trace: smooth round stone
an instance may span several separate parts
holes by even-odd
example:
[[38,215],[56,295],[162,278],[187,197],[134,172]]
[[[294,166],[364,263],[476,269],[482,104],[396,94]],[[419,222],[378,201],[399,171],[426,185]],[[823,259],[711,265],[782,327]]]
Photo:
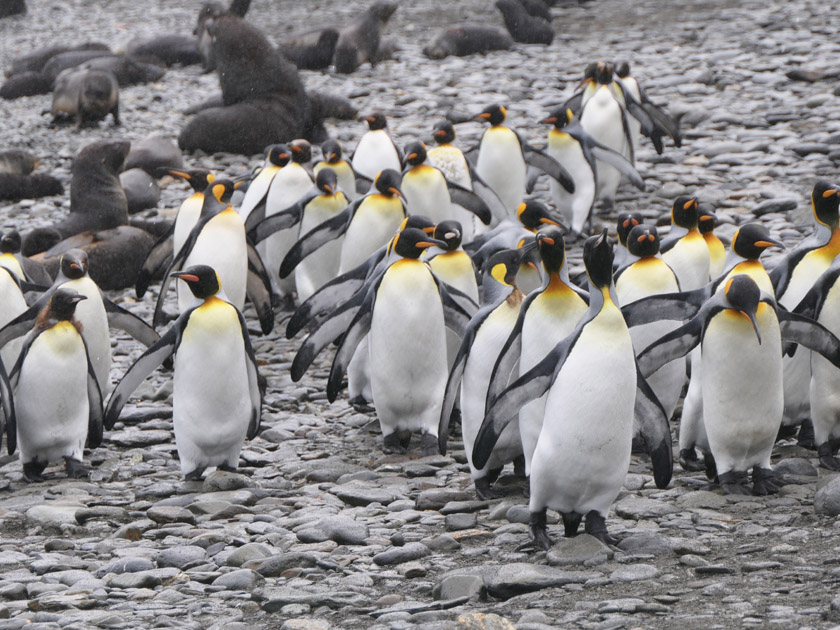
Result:
[[212,586],[220,586],[228,590],[237,590],[250,591],[265,582],[265,578],[255,571],[248,569],[240,569],[221,575],[212,582]]
[[234,550],[231,554],[227,556],[226,566],[240,567],[247,562],[255,560],[262,560],[273,555],[274,551],[272,547],[259,543],[249,543]]
[[659,575],[659,570],[654,565],[640,564],[630,564],[618,568],[610,574],[610,579],[615,582],[632,582],[644,580],[652,579]]
[[174,547],[161,551],[157,556],[156,561],[159,567],[174,567],[183,570],[206,560],[206,553],[204,549],[198,546],[192,545],[183,545]]
[[176,506],[156,506],[149,508],[146,512],[146,516],[153,521],[160,524],[182,522],[190,524],[195,524],[195,517],[192,512],[184,508]]
[[548,552],[546,558],[549,565],[556,566],[565,566],[579,564],[583,564],[588,561],[597,558],[609,559],[613,557],[614,553],[612,549],[593,536],[584,533],[570,538],[563,537],[557,540],[555,544]]
[[816,513],[823,516],[836,516],[840,515],[840,475],[835,475],[832,479],[816,492],[814,499],[814,508]]
[[458,531],[472,528],[476,526],[477,520],[477,515],[473,513],[456,513],[454,514],[450,514],[445,517],[445,526],[448,531]]
[[45,504],[33,506],[26,511],[26,518],[35,523],[47,527],[59,527],[63,525],[77,525],[76,513],[85,506],[74,504],[70,505],[51,503],[45,503]]
[[513,505],[506,511],[505,516],[510,523],[520,523],[527,524],[530,520],[530,511],[527,505]]
[[216,470],[212,472],[203,480],[202,487],[202,492],[206,493],[213,492],[230,491],[253,487],[253,483],[251,479],[245,475],[227,471]]

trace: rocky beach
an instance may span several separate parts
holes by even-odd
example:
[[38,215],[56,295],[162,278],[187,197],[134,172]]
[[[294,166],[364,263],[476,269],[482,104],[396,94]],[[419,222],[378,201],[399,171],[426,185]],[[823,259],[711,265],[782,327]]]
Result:
[[[528,507],[518,479],[507,473],[501,478],[502,500],[476,501],[462,444],[454,437],[447,456],[384,455],[376,415],[355,413],[344,397],[329,405],[325,391],[332,351],[324,352],[298,384],[288,373],[301,339],[285,340],[282,312],[272,334],[261,338],[253,308],[246,308],[255,350],[267,387],[260,436],[244,444],[238,473],[212,472],[201,482],[183,482],[172,435],[172,373],[158,370],[137,392],[101,446],[85,454],[92,468],[89,481],[68,480],[60,466],[48,467],[49,482],[26,484],[17,456],[0,458],[0,629],[121,628],[336,630],[546,630],[550,628],[840,628],[840,477],[817,467],[816,453],[787,440],[776,445],[772,464],[787,485],[774,497],[725,496],[701,474],[676,469],[668,489],[656,489],[646,458],[634,456],[624,486],[606,522],[619,543],[614,549],[587,535],[563,540],[556,513],[549,513],[549,531],[559,542],[547,553],[528,548]],[[398,143],[431,138],[432,125],[448,113],[474,114],[493,102],[508,106],[508,123],[536,146],[545,147],[548,127],[537,122],[574,92],[589,61],[627,59],[650,97],[681,122],[684,143],[658,155],[645,139],[636,159],[647,191],[622,186],[614,211],[635,210],[665,227],[673,198],[690,193],[736,223],[759,220],[790,248],[813,230],[808,194],[818,178],[840,183],[840,21],[831,3],[813,1],[599,0],[554,6],[552,45],[517,45],[509,51],[431,61],[421,51],[439,28],[467,21],[503,26],[498,12],[484,0],[402,2],[384,32],[400,46],[394,58],[348,75],[302,71],[305,86],[348,97],[361,114],[382,110]],[[218,92],[218,77],[192,66],[169,69],[158,82],[120,89],[120,127],[106,121],[93,128],[51,127],[48,94],[0,102],[0,148],[25,148],[41,158],[40,170],[64,182],[65,196],[0,204],[0,228],[24,230],[51,222],[68,211],[71,158],[85,145],[102,138],[139,140],[156,133],[175,140],[189,118],[181,112]],[[45,45],[99,40],[117,49],[135,36],[192,31],[201,1],[30,0],[28,15],[0,20],[0,67],[7,70],[13,58]],[[297,30],[345,24],[366,5],[331,0],[254,0],[246,18],[278,43]],[[186,164],[240,177],[261,163],[260,156],[186,154]],[[144,348],[115,330],[112,387]],[[156,286],[140,301],[131,290],[109,293],[116,303],[151,322]],[[175,181],[164,187],[159,208],[145,214],[171,218],[190,189]],[[363,122],[328,122],[327,131],[351,148],[365,130]],[[477,142],[483,127],[473,122],[458,126],[458,145],[467,148]],[[568,250],[573,272],[581,270],[581,240]],[[594,227],[615,226],[615,213],[595,216]],[[543,176],[534,194],[549,203],[548,185]],[[722,225],[717,233],[731,237],[736,225]]]

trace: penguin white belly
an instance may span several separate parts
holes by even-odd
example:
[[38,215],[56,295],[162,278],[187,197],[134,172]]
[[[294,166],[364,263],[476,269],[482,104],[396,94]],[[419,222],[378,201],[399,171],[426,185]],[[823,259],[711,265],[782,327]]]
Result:
[[596,189],[595,174],[585,158],[580,144],[568,134],[553,129],[549,135],[548,154],[564,167],[571,177],[575,185],[575,193],[568,193],[558,182],[550,178],[549,183],[552,198],[558,210],[566,219],[575,234],[580,234],[590,214],[595,198]]
[[339,268],[339,274],[345,273],[366,261],[371,254],[388,243],[398,229],[405,216],[401,203],[395,199],[387,199],[380,195],[373,195],[361,203],[345,234],[345,239],[342,247]]
[[[475,302],[479,303],[478,289],[474,267],[468,255],[460,249],[452,252],[446,252],[436,256],[429,261],[429,265],[439,280],[461,291],[472,298]],[[451,368],[461,344],[461,337],[454,331],[447,329],[447,366]]]
[[564,513],[586,514],[593,509],[604,517],[620,490],[629,466],[633,428],[634,405],[636,390],[636,371],[630,336],[618,308],[607,304],[600,314],[586,325],[548,393],[543,427],[532,460],[530,506],[532,514],[546,507]]
[[[450,144],[446,144],[431,148],[427,151],[427,162],[441,171],[449,182],[455,183],[470,190],[473,190],[469,166],[461,150]],[[473,214],[459,205],[452,203],[450,211],[450,216],[462,224],[462,239],[464,243],[472,241],[474,237],[487,231],[487,227]]]
[[245,438],[251,415],[251,404],[244,345],[240,324],[235,310],[220,299],[208,301],[193,312],[186,327],[174,361],[173,422],[176,443],[182,470],[186,474],[196,469],[223,464],[236,467],[240,450]]
[[[561,341],[573,331],[579,319],[588,309],[583,299],[573,300],[567,295],[547,294],[543,292],[531,305],[524,320],[521,336],[521,348],[518,374],[523,375],[540,361]],[[547,394],[523,406],[519,413],[519,429],[525,461],[526,476],[530,474],[533,456],[543,424]]]
[[709,251],[701,234],[695,230],[683,237],[670,249],[662,255],[663,260],[672,268],[679,282],[681,291],[691,291],[705,286],[710,280],[709,270],[710,260]]
[[198,221],[203,203],[203,195],[199,193],[195,193],[181,204],[175,220],[173,239],[173,252],[177,254],[186,241],[191,231]]
[[475,170],[480,176],[498,195],[510,216],[515,216],[517,208],[524,201],[526,185],[527,170],[519,140],[512,130],[502,126],[497,126],[486,130],[482,138]]
[[318,174],[323,168],[331,168],[336,174],[339,188],[351,202],[357,198],[358,194],[356,190],[356,181],[354,172],[348,162],[343,160],[336,163],[319,162],[313,169],[313,175],[316,179]]
[[[322,286],[337,276],[342,245],[344,240],[343,236],[324,245],[304,259],[295,269],[294,278],[298,299],[303,302]],[[302,236],[325,221],[335,216],[343,210],[347,204],[344,196],[335,195],[320,197],[306,206],[300,225],[300,235]]]
[[[811,353],[811,366],[812,374],[809,388],[811,413],[814,427],[815,441],[818,446],[831,439],[840,437],[840,371],[819,353]],[[840,334],[840,286],[836,282],[828,292],[817,321],[836,335]],[[800,346],[797,353],[804,349]]]
[[683,404],[679,428],[679,442],[680,450],[691,449],[698,447],[706,453],[710,452],[708,439],[703,421],[703,383],[702,356],[699,346],[689,353],[691,376],[687,392]]
[[771,307],[760,302],[756,318],[762,341],[760,345],[750,321],[741,314],[728,310],[713,317],[707,326],[701,350],[703,370],[703,417],[710,448],[715,458],[719,474],[731,471],[745,471],[754,466],[769,468],[771,452],[781,421],[783,407],[781,353],[781,339],[778,321]]
[[408,214],[425,216],[436,224],[451,218],[451,202],[445,178],[440,171],[433,167],[425,165],[420,165],[411,169],[403,178],[401,185],[401,189],[405,197]]
[[60,285],[65,288],[71,288],[88,297],[76,305],[75,316],[82,325],[82,335],[87,346],[87,351],[103,395],[110,391],[111,387],[109,376],[112,358],[109,324],[99,288],[89,277],[78,278]]
[[[292,206],[313,188],[313,182],[306,170],[297,163],[290,163],[279,172],[272,181],[266,198],[266,218]],[[278,272],[283,260],[298,238],[298,228],[294,227],[272,234],[257,246],[275,292],[282,297],[291,294],[295,288],[295,278],[291,275],[283,279],[280,278]]]
[[[241,310],[244,306],[248,266],[244,224],[240,216],[231,211],[224,211],[210,220],[203,228],[183,266],[185,269],[193,265],[204,264],[213,267],[219,276],[222,288],[232,304]],[[200,302],[190,293],[183,302],[179,293],[179,311],[183,312]]]
[[502,432],[485,467],[479,471],[472,463],[472,452],[476,437],[485,415],[485,404],[487,391],[495,362],[514,326],[518,317],[521,300],[512,305],[506,301],[494,310],[481,325],[473,342],[463,375],[460,396],[463,441],[473,479],[485,477],[487,471],[500,468],[511,461],[522,453],[522,446],[519,435],[518,424],[511,422]]
[[[627,145],[622,120],[622,112],[620,106],[607,87],[601,86],[585,105],[581,117],[581,125],[597,141],[624,155]],[[612,166],[597,161],[598,176],[597,197],[610,203],[614,200],[616,191],[621,179],[621,173]]]
[[401,172],[400,159],[395,146],[387,131],[380,129],[366,132],[361,138],[352,157],[352,167],[358,173],[373,180],[380,171],[387,169],[391,169]]
[[[12,277],[10,273],[0,272],[0,328],[27,310],[28,307],[18,285]],[[0,352],[0,356],[7,372],[11,371],[18,357],[24,341],[24,337],[19,337],[6,344]]]
[[14,392],[18,442],[22,461],[26,463],[35,460],[45,463],[65,457],[81,460],[87,435],[89,412],[87,392],[87,358],[81,336],[70,322],[62,322],[43,333],[33,342],[22,365]]
[[0,267],[3,267],[7,269],[19,280],[25,280],[26,277],[21,265],[17,258],[12,253],[6,253],[4,254],[0,254]]
[[386,273],[377,291],[369,336],[372,393],[382,432],[385,437],[396,430],[420,431],[436,435],[447,377],[444,317],[437,286],[424,262],[409,260],[400,260],[393,264]]
[[269,164],[263,168],[251,182],[239,207],[238,212],[244,221],[258,204],[263,200],[269,189],[274,176],[280,171],[280,167]]

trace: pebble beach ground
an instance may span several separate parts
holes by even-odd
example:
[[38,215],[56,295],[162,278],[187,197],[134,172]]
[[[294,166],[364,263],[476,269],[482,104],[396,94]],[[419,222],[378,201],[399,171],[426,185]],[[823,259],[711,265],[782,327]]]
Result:
[[[773,461],[788,484],[774,497],[725,497],[701,475],[677,469],[669,489],[655,489],[647,462],[634,457],[625,485],[607,522],[619,548],[607,548],[588,536],[562,540],[547,554],[519,549],[527,539],[527,506],[512,475],[501,478],[506,497],[490,503],[475,500],[461,442],[454,440],[446,457],[383,456],[376,417],[355,413],[343,399],[328,405],[324,391],[330,356],[322,356],[298,384],[287,373],[299,341],[282,339],[282,317],[272,335],[254,342],[268,384],[262,433],[243,449],[239,474],[213,473],[202,482],[183,483],[171,433],[171,374],[159,372],[145,383],[103,445],[89,453],[90,481],[67,480],[59,466],[48,483],[25,485],[16,459],[0,466],[0,630],[22,628],[349,629],[385,629],[708,628],[744,627],[827,628],[840,624],[840,517],[819,515],[816,508],[840,511],[840,482],[816,466],[815,454],[786,441],[777,446]],[[509,122],[537,146],[545,146],[546,129],[536,122],[571,93],[588,61],[628,58],[651,98],[681,118],[685,142],[658,155],[645,143],[637,158],[648,190],[621,189],[616,208],[640,210],[650,221],[665,217],[672,199],[687,192],[716,205],[720,214],[740,222],[758,218],[790,247],[810,231],[809,191],[818,178],[840,181],[840,47],[836,10],[826,1],[600,1],[554,8],[556,39],[550,47],[528,46],[481,56],[430,61],[420,52],[437,28],[464,21],[502,25],[497,12],[484,0],[403,2],[385,32],[402,46],[395,59],[347,76],[305,72],[307,87],[347,95],[361,112],[382,109],[401,143],[429,135],[432,125],[450,109],[473,114],[494,101],[509,105]],[[174,139],[186,120],[182,110],[213,95],[218,80],[194,67],[170,69],[160,82],[121,89],[121,126],[78,130],[48,126],[49,95],[0,102],[1,148],[27,148],[43,158],[40,168],[61,178],[68,188],[71,158],[83,146],[99,138],[140,139],[155,132]],[[191,30],[200,2],[31,0],[29,16],[0,21],[0,67],[38,46],[96,40],[118,47],[134,36]],[[362,3],[255,0],[248,17],[278,42],[290,31],[344,23]],[[60,216],[69,206],[69,191],[62,197],[6,204],[0,210],[1,227],[26,229]],[[239,176],[258,164],[258,159],[219,154],[187,157],[187,163]],[[142,349],[125,335],[115,337],[112,382],[119,378]],[[111,297],[149,321],[156,293],[138,302],[127,290]],[[159,214],[171,217],[188,190],[174,183],[164,189]],[[359,122],[327,126],[348,147],[364,130]],[[472,146],[482,129],[476,122],[458,127],[461,146]],[[580,243],[571,246],[570,261],[580,267]],[[536,195],[547,201],[547,185],[541,180]],[[560,526],[548,528],[560,540]]]

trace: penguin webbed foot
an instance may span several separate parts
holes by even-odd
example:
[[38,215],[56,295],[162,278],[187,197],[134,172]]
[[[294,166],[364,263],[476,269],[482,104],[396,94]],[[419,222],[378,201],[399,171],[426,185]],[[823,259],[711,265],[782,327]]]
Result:
[[474,480],[476,495],[479,500],[487,501],[502,498],[502,493],[490,488],[490,482],[487,476]]
[[793,437],[797,434],[798,429],[796,425],[788,425],[782,424],[779,429],[777,435],[776,440],[777,442],[782,440],[789,439]]
[[224,472],[235,473],[237,472],[237,467],[226,464],[221,464],[217,466],[217,470]]
[[828,441],[818,446],[817,450],[819,458],[819,464],[822,468],[833,471],[840,471],[840,459],[834,456],[834,449],[831,443]]
[[373,406],[363,396],[359,395],[351,398],[348,402],[353,409],[358,413],[373,413],[375,410]]
[[748,486],[749,478],[747,471],[730,471],[725,473],[719,474],[719,483],[724,494],[731,495],[749,495],[753,494]]
[[815,450],[816,448],[814,428],[812,420],[808,418],[801,423],[797,436],[797,445],[808,450]]
[[706,468],[705,463],[700,461],[694,448],[690,448],[686,449],[681,449],[679,455],[679,462],[684,471],[689,472],[697,472],[704,471]]
[[582,515],[575,513],[563,513],[561,514],[564,525],[564,533],[567,538],[569,538],[577,536],[580,524],[582,519]]
[[704,466],[707,478],[711,481],[718,483],[718,475],[716,466],[716,462],[713,455],[709,452],[705,452],[704,455]]
[[547,551],[554,545],[554,540],[547,534],[547,527],[546,510],[545,508],[539,512],[531,512],[529,527],[529,531],[531,539],[535,545]]
[[399,432],[394,432],[384,437],[383,440],[382,452],[385,454],[406,454],[406,448],[402,445]]
[[205,467],[200,467],[189,472],[184,475],[184,480],[188,482],[193,481],[200,481],[205,470]]
[[43,472],[46,468],[47,464],[46,462],[42,463],[35,460],[23,463],[23,477],[26,482],[31,483],[35,483],[45,481],[45,477],[43,476]]
[[606,518],[593,509],[586,515],[585,524],[585,532],[595,537],[608,546],[614,546],[619,542],[609,534],[606,527]]
[[77,479],[89,478],[89,470],[83,463],[81,460],[74,459],[70,457],[65,457],[65,469],[68,478]]
[[753,480],[753,494],[757,496],[764,496],[778,493],[783,484],[778,480],[776,475],[772,469],[757,467],[754,467],[752,476]]
[[421,457],[426,457],[438,455],[439,446],[438,448],[438,437],[428,433],[423,433],[421,436]]
[[275,311],[292,312],[296,310],[294,295],[288,294],[290,295],[281,296],[276,294],[272,294],[272,300],[271,298],[272,306]]

